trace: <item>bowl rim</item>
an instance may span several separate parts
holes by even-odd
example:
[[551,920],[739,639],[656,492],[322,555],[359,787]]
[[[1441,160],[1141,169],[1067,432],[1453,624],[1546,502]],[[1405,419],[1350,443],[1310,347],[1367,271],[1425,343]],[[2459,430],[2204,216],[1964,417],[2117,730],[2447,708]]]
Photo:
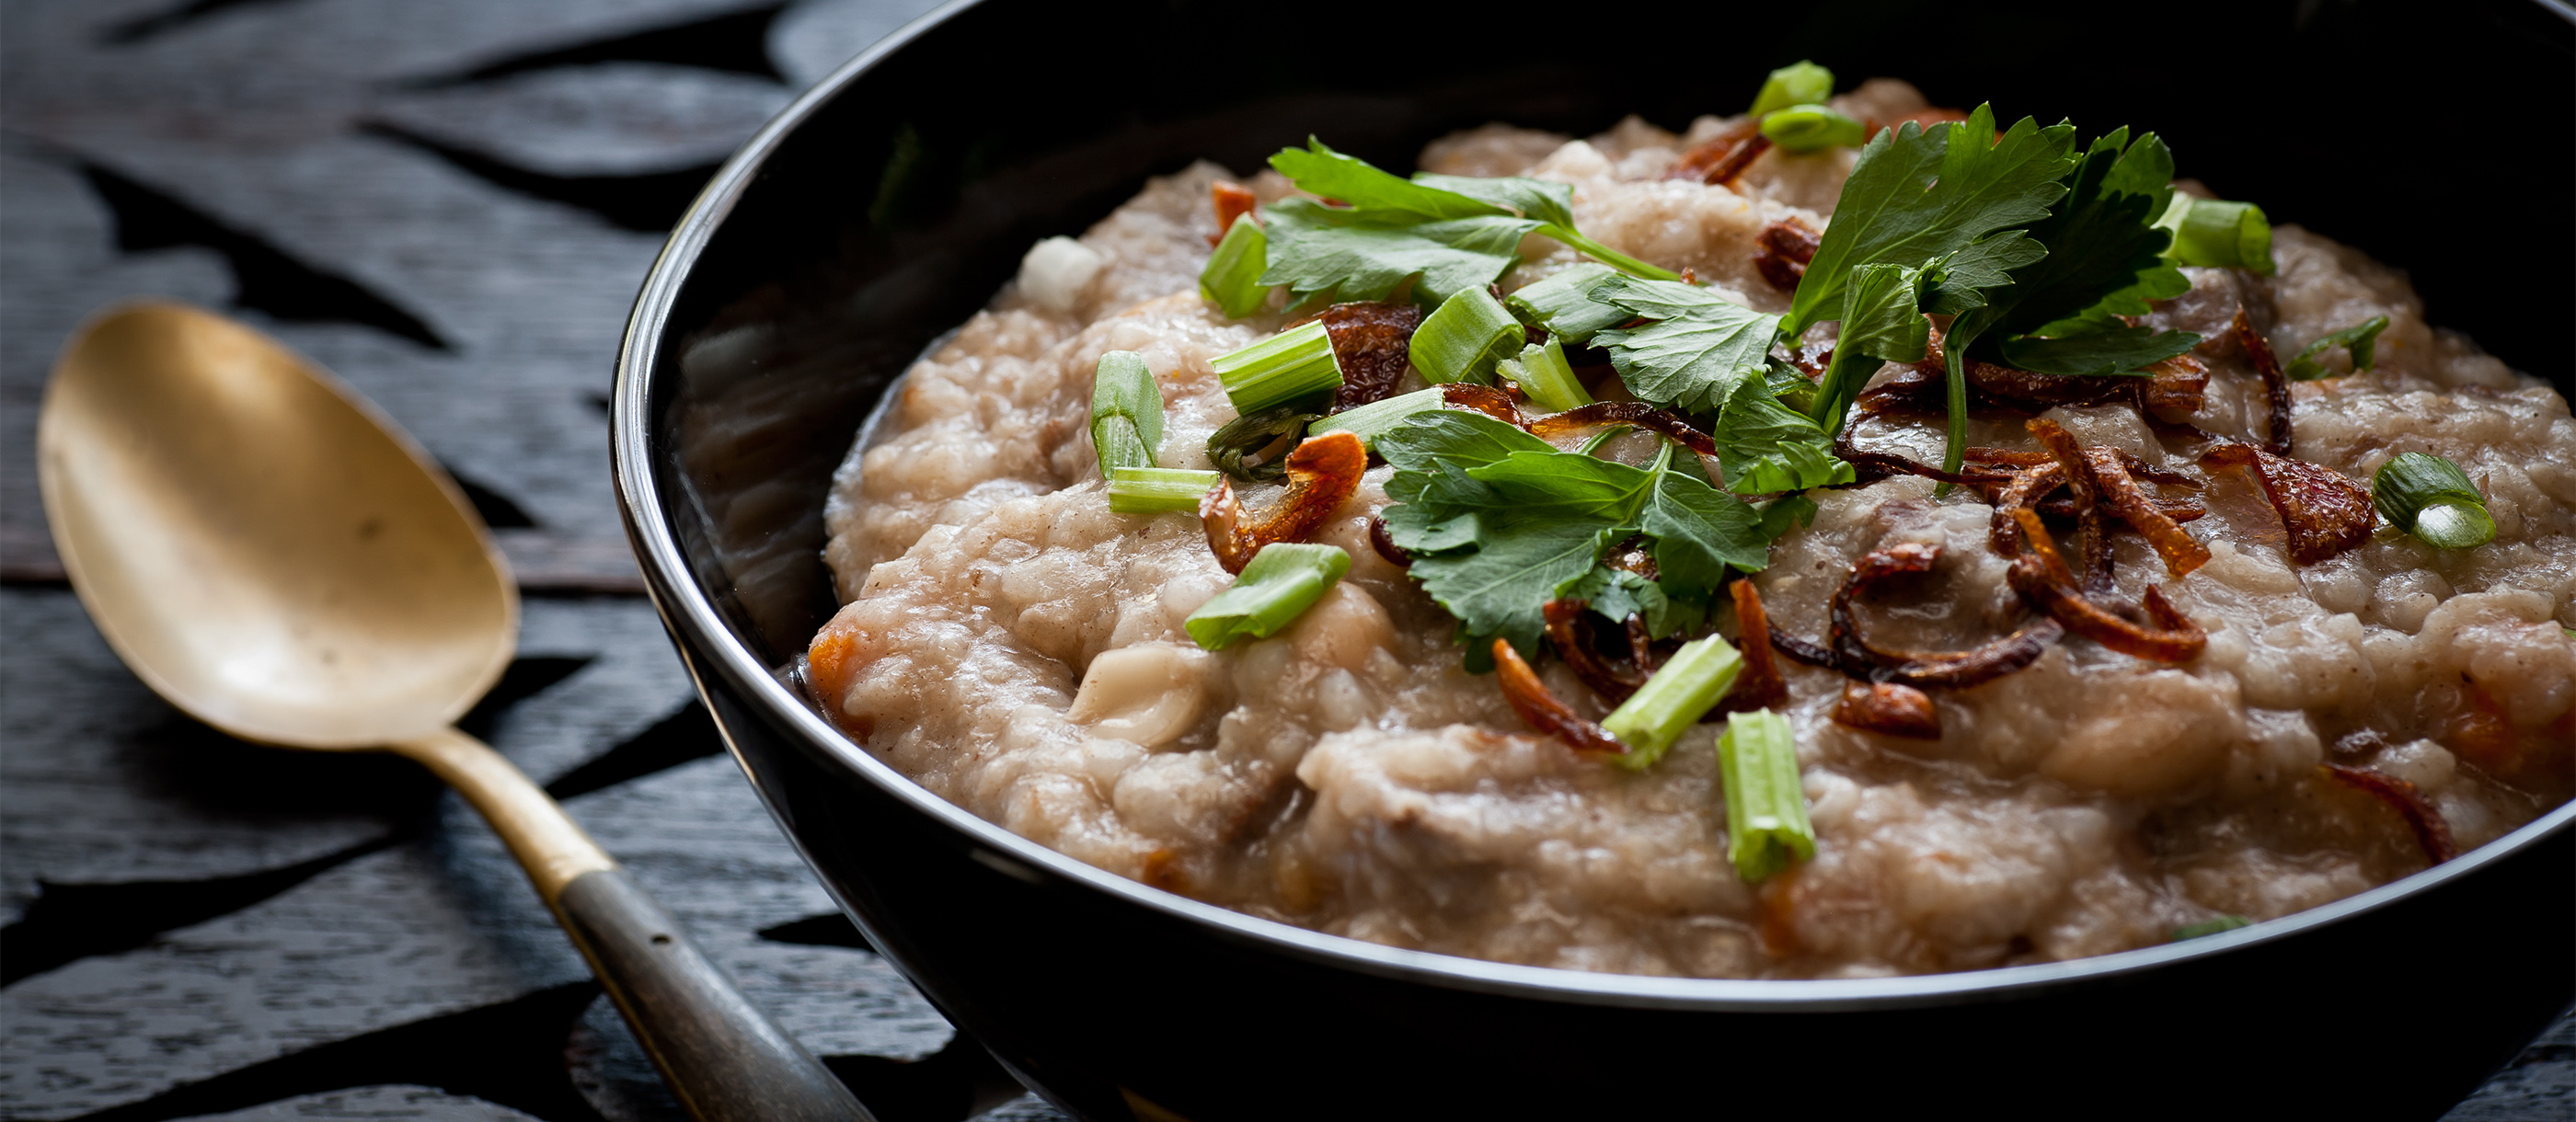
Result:
[[661,333],[694,264],[772,154],[815,113],[883,60],[983,0],[952,0],[906,24],[836,68],[772,118],[716,172],[672,231],[641,286],[620,343],[612,405],[612,468],[624,526],[662,620],[681,642],[695,686],[704,693],[706,669],[820,754],[976,844],[970,856],[1011,876],[1038,883],[1047,875],[1202,928],[1233,942],[1378,977],[1505,996],[1594,1005],[1718,1012],[1892,1009],[1978,1000],[2012,1000],[2072,986],[2123,980],[2150,970],[2289,939],[2347,920],[2507,860],[2576,822],[2576,799],[2458,858],[2332,903],[2219,934],[2070,961],[1921,975],[1813,980],[1711,979],[1612,974],[1503,963],[1377,944],[1264,919],[1156,889],[1069,857],[978,817],[903,776],[830,725],[736,638],[697,582],[665,515],[667,501],[652,459],[651,389],[664,341]]

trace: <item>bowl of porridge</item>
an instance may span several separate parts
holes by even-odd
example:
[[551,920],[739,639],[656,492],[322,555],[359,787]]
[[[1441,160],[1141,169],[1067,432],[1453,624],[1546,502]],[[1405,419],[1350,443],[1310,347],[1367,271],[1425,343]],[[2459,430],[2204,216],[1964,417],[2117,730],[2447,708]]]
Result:
[[[2515,55],[2488,32],[2366,5],[2302,22],[2230,21],[2264,65],[2204,76],[2100,59],[2126,32],[2026,11],[1878,11],[1832,26],[1802,12],[1635,6],[1598,49],[1423,11],[1306,32],[1249,14],[1154,6],[1069,13],[1005,3],[943,9],[801,99],[716,178],[648,279],[621,359],[616,432],[620,494],[656,601],[754,786],[873,944],[1028,1084],[1084,1118],[1672,1110],[1723,1099],[1802,1104],[1868,1040],[1875,1079],[1831,1083],[1838,1113],[1919,1101],[1922,1082],[2009,1053],[1994,1110],[2168,1113],[2202,1104],[2437,1113],[2569,1002],[2569,751],[2576,702],[2576,452],[2561,328],[2567,154],[2542,142],[2565,60]],[[2465,121],[2400,83],[2328,99],[2296,72],[2395,44],[2531,94],[2528,118]],[[2302,173],[2366,133],[2540,167],[2450,189]],[[1910,45],[1948,34],[1971,66],[1928,66]],[[1689,1066],[1696,1048],[1760,1066]]]

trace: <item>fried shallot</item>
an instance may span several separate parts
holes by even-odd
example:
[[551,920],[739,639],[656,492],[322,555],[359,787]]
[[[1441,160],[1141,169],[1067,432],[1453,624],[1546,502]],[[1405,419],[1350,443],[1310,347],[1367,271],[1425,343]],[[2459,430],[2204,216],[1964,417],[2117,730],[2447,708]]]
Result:
[[1666,179],[1696,179],[1708,185],[1730,185],[1749,165],[1772,145],[1770,139],[1760,133],[1758,117],[1749,119],[1718,134],[1686,151],[1665,175]]
[[2116,449],[2090,448],[2084,454],[2103,501],[2110,512],[2144,536],[2164,560],[2171,575],[2180,579],[2212,559],[2208,548],[2181,528],[2177,519],[2168,515],[2162,506],[2144,492],[2123,461],[2123,454]]
[[2372,769],[2322,763],[2321,768],[2329,778],[2379,799],[2401,815],[2430,863],[2438,865],[2460,855],[2448,822],[2413,783]]
[[2191,355],[2182,353],[2146,366],[2149,377],[2138,388],[2138,404],[2142,411],[2188,415],[2196,413],[2204,403],[2208,372],[2207,366]]
[[1463,407],[1481,412],[1512,425],[1526,429],[1528,422],[1510,396],[1501,390],[1493,387],[1466,382],[1453,382],[1442,386],[1442,399],[1446,405]]
[[2008,573],[2008,582],[2025,600],[2075,633],[2116,651],[2152,661],[2182,663],[2197,657],[2207,645],[2207,632],[2168,604],[2157,587],[2149,585],[2142,600],[2149,624],[2141,625],[2090,600],[2078,587],[2035,510],[2025,506],[2011,509],[2022,533],[2023,544]]
[[1830,717],[1836,723],[1870,732],[1913,739],[1938,740],[1942,734],[1938,711],[1930,696],[1910,686],[1887,682],[1869,683],[1855,681],[1846,683],[1840,700]]
[[1632,615],[1623,630],[1629,656],[1622,662],[1603,658],[1593,629],[1602,619],[1583,599],[1556,599],[1543,605],[1546,633],[1552,646],[1578,677],[1604,701],[1613,705],[1623,702],[1652,674],[1652,660],[1643,621]]
[[1207,236],[1208,243],[1213,247],[1222,241],[1237,217],[1254,212],[1258,206],[1258,199],[1252,189],[1241,184],[1223,180],[1211,182],[1211,193],[1216,222],[1216,232]]
[[1371,547],[1381,558],[1400,568],[1409,568],[1413,562],[1411,555],[1393,541],[1390,531],[1382,516],[1372,515],[1369,521],[1368,537]]
[[2205,452],[2199,462],[2205,467],[2249,467],[2287,530],[2287,550],[2292,561],[2303,566],[2320,562],[2367,542],[2378,518],[2370,491],[2337,471],[2308,462],[2277,455],[2249,444],[2227,443]]
[[1938,546],[1904,543],[1865,555],[1854,567],[1831,599],[1828,641],[1844,672],[1854,677],[1918,687],[1963,687],[1979,684],[2021,670],[2037,660],[2063,633],[2062,625],[2044,616],[2011,634],[1967,650],[1948,652],[1887,651],[1870,644],[1860,629],[1854,604],[1859,595],[1896,576],[1930,572],[1942,552]]
[[2269,420],[2264,449],[2277,456],[2288,457],[2293,454],[2292,419],[2292,400],[2287,377],[2264,336],[2253,328],[2245,308],[2240,304],[2231,321],[2231,332],[2246,351],[2265,383],[2269,404]]
[[1700,455],[1715,456],[1718,452],[1713,437],[1694,428],[1677,413],[1634,401],[1597,402],[1537,419],[1526,426],[1532,434],[1547,440],[1616,424],[1628,424],[1664,435]]
[[1509,705],[1535,730],[1554,737],[1578,751],[1623,755],[1628,748],[1597,724],[1579,715],[1553,694],[1506,638],[1493,641],[1492,652],[1501,689]]
[[1785,293],[1795,291],[1820,245],[1822,234],[1798,216],[1792,215],[1767,225],[1756,238],[1760,250],[1755,259],[1756,269],[1764,279],[1776,289]]
[[1353,495],[1367,466],[1367,450],[1356,434],[1344,431],[1306,439],[1286,457],[1287,491],[1255,522],[1247,522],[1247,513],[1228,480],[1222,478],[1201,502],[1199,511],[1212,553],[1227,572],[1239,574],[1265,544],[1306,539]]
[[1324,325],[1336,361],[1345,379],[1336,393],[1333,408],[1338,411],[1379,400],[1393,393],[1409,365],[1409,344],[1424,315],[1420,307],[1409,303],[1353,302],[1331,305],[1318,317]]
[[2026,429],[2050,452],[2062,469],[2075,502],[2083,559],[2083,586],[2086,593],[2099,594],[2112,590],[2114,573],[2109,532],[2102,515],[2100,486],[2079,443],[2057,423],[2044,417],[2026,421]]

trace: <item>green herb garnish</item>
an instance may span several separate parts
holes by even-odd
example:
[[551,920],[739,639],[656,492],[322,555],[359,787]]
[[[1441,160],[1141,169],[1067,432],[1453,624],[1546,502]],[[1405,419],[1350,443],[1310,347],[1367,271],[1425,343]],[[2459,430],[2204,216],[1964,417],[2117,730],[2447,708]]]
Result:
[[2375,507],[2391,524],[2440,549],[2467,549],[2492,541],[2498,531],[2485,506],[2485,499],[2458,464],[2439,456],[2407,451],[2391,458],[2374,473],[2372,489]]
[[1266,269],[1267,241],[1262,227],[1249,214],[1238,216],[1214,250],[1200,277],[1201,294],[1219,307],[1228,318],[1243,319],[1265,309],[1270,289],[1260,281]]
[[1139,353],[1128,351],[1105,352],[1096,366],[1090,424],[1099,466],[1105,479],[1118,467],[1154,467],[1162,437],[1164,406],[1155,378]]
[[1240,416],[1340,387],[1344,380],[1324,324],[1316,320],[1208,360]]
[[1480,178],[1419,174],[1407,181],[1310,139],[1308,149],[1285,148],[1269,162],[1302,190],[1344,203],[1335,207],[1307,198],[1288,198],[1265,208],[1270,264],[1260,283],[1287,286],[1300,303],[1329,291],[1342,300],[1383,300],[1410,279],[1418,301],[1431,302],[1492,283],[1517,262],[1520,239],[1532,233],[1542,234],[1627,273],[1669,279],[1676,274],[1623,255],[1580,234],[1572,224],[1571,185],[1517,177]]
[[1120,466],[1110,471],[1107,484],[1108,506],[1113,513],[1145,514],[1169,511],[1196,511],[1205,495],[1221,478],[1217,471]]
[[[1285,476],[1287,454],[1302,437],[1309,425],[1321,419],[1321,414],[1295,404],[1275,406],[1239,416],[1211,433],[1207,446],[1208,455],[1223,473],[1240,481],[1275,481]],[[1248,462],[1253,455],[1272,448],[1277,453],[1257,463]]]
[[2338,345],[2349,350],[2353,373],[2370,370],[2375,364],[2375,339],[2389,324],[2388,316],[2380,315],[2354,326],[2328,333],[2313,341],[2286,365],[2284,372],[2293,381],[2307,381],[2332,376],[2335,372],[2316,360],[2317,356]]
[[1756,312],[1724,299],[1712,289],[1678,282],[1611,277],[1592,290],[1591,298],[1652,321],[1636,327],[1602,331],[1594,337],[1595,344],[1608,350],[1614,365],[1633,394],[1651,403],[1693,412],[1716,412],[1746,378],[1760,380],[1770,346],[1781,324],[1781,316]]
[[1743,880],[1756,884],[1784,870],[1794,859],[1813,859],[1815,836],[1808,815],[1791,727],[1785,716],[1765,710],[1729,714],[1727,730],[1718,738],[1717,748],[1727,820],[1729,857]]
[[2240,915],[2226,914],[2211,919],[2174,928],[2168,940],[2176,942],[2199,938],[2253,925],[2252,921]]
[[1526,341],[1525,329],[1482,286],[1457,291],[1426,316],[1409,341],[1409,361],[1425,380],[1436,385],[1461,381],[1488,383],[1497,362],[1517,354]]
[[1772,112],[1762,117],[1760,132],[1783,150],[1796,153],[1812,152],[1835,146],[1857,147],[1867,139],[1865,126],[1861,122],[1821,104],[1799,104]]
[[1594,263],[1583,263],[1542,278],[1505,296],[1505,305],[1525,323],[1545,330],[1568,345],[1580,345],[1591,340],[1599,331],[1614,327],[1634,317],[1628,310],[1592,299],[1591,293],[1607,280],[1619,275],[1616,270]]
[[1546,411],[1561,412],[1592,403],[1593,399],[1575,376],[1557,339],[1552,335],[1542,344],[1525,344],[1516,358],[1502,360],[1497,366],[1497,373],[1517,385],[1533,404]]
[[1831,94],[1835,78],[1830,70],[1805,59],[1791,65],[1770,72],[1748,112],[1758,118],[1776,111],[1799,105],[1824,102]]
[[1373,450],[1380,436],[1416,413],[1442,408],[1444,403],[1443,390],[1434,387],[1359,405],[1316,421],[1312,426],[1312,432],[1351,431]]
[[2277,270],[2271,253],[2272,231],[2264,212],[2252,203],[2201,199],[2177,192],[2156,225],[2171,231],[2175,240],[2167,255],[2180,265],[2243,268],[2268,276]]
[[1341,548],[1329,545],[1276,542],[1263,546],[1229,587],[1187,617],[1183,627],[1196,644],[1207,650],[1219,650],[1247,638],[1265,638],[1285,628],[1313,604],[1350,569],[1351,557]]
[[1923,285],[1922,270],[1883,262],[1855,266],[1844,288],[1845,304],[1839,316],[1839,333],[1831,361],[1810,409],[1822,431],[1840,431],[1846,409],[1856,397],[1863,383],[1886,362],[1913,363],[1925,358],[1929,340],[1929,323],[1918,309]]
[[1633,770],[1643,770],[1659,760],[1682,735],[1721,700],[1741,670],[1742,660],[1736,649],[1714,634],[1686,644],[1650,676],[1646,683],[1602,720],[1602,727],[1629,747],[1616,761]]

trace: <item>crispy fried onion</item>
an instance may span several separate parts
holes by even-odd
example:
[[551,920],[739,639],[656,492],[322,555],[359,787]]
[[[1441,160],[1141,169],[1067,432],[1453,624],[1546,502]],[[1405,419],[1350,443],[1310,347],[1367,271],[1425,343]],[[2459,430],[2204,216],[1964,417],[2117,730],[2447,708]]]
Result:
[[1220,243],[1238,217],[1255,211],[1258,205],[1258,198],[1252,189],[1244,185],[1224,180],[1216,180],[1211,183],[1211,194],[1216,222],[1216,232],[1206,237],[1211,248]]
[[2286,375],[2264,336],[2253,328],[2244,305],[2240,304],[2231,321],[2231,330],[2235,338],[2243,347],[2264,381],[2269,401],[2269,420],[2264,449],[2277,456],[2292,456],[2292,400]]
[[1400,568],[1409,568],[1413,562],[1411,555],[1393,541],[1390,531],[1382,516],[1373,514],[1370,518],[1368,536],[1371,547],[1381,558]]
[[1550,735],[1578,751],[1623,755],[1628,748],[1597,724],[1579,715],[1553,694],[1506,638],[1493,641],[1492,651],[1502,692],[1513,709],[1535,730]]
[[1368,462],[1365,446],[1357,435],[1343,430],[1304,440],[1286,459],[1287,491],[1256,521],[1249,521],[1246,510],[1224,477],[1203,499],[1199,511],[1213,555],[1228,572],[1239,574],[1266,543],[1305,540],[1355,493]]
[[1627,424],[1659,433],[1701,455],[1714,456],[1719,453],[1712,437],[1694,428],[1677,413],[1634,401],[1594,403],[1540,418],[1524,426],[1533,434],[1547,440],[1579,433],[1615,424]]
[[2100,509],[2101,488],[2079,443],[2058,424],[2045,418],[2033,418],[2024,426],[2054,457],[2074,497],[2082,550],[2084,591],[2096,594],[2107,592],[2113,587],[2114,570],[2109,533]]
[[1608,622],[1581,599],[1556,599],[1542,606],[1547,636],[1558,654],[1584,683],[1605,702],[1615,705],[1625,701],[1654,671],[1657,662],[1642,618],[1632,614],[1622,625],[1622,639],[1627,649],[1625,659],[1605,658],[1599,646],[1597,625]]
[[2044,616],[2010,634],[1969,650],[1950,652],[1918,652],[1885,650],[1870,643],[1859,628],[1854,602],[1859,595],[1898,576],[1931,572],[1941,553],[1940,546],[1905,543],[1864,555],[1831,599],[1828,639],[1834,657],[1847,675],[1875,682],[1891,682],[1913,687],[1964,687],[1983,683],[2026,668],[2064,633],[2060,623]]
[[[1971,362],[1966,376],[1969,401],[1975,415],[2025,416],[2057,406],[2098,405],[2127,399],[2160,428],[2187,429],[2191,426],[2162,421],[2155,412],[2192,414],[2202,406],[2208,374],[2205,366],[2186,354],[2151,365],[2145,377],[2053,376],[1984,362]],[[1884,379],[1864,390],[1855,401],[1854,409],[1861,414],[1921,417],[1946,415],[1945,374],[1940,357],[1929,353],[1923,362],[1898,366]]]
[[1846,683],[1842,696],[1831,715],[1833,722],[1861,730],[1914,739],[1937,740],[1942,736],[1937,708],[1928,694],[1910,686],[1888,682],[1853,682]]
[[2206,365],[2187,353],[2170,357],[2145,367],[2149,376],[2139,387],[2139,405],[2142,409],[2160,413],[2193,414],[2203,406],[2209,373]]
[[1666,179],[1696,179],[1708,185],[1729,185],[1757,158],[1772,146],[1770,139],[1760,133],[1758,118],[1749,119],[1718,134],[1686,151],[1666,174]]
[[1453,382],[1442,386],[1442,400],[1447,405],[1461,407],[1481,412],[1512,425],[1526,429],[1529,424],[1508,393],[1494,387],[1465,382]]
[[2320,562],[2367,542],[2377,522],[2371,492],[2337,471],[2240,443],[2226,443],[2204,453],[2199,462],[2205,467],[2249,467],[2285,525],[2289,557],[2301,566]]
[[2446,820],[2413,783],[2372,769],[2325,764],[2320,767],[2329,778],[2375,797],[2397,811],[2403,818],[2430,862],[2437,865],[2458,856],[2460,852]]
[[1780,292],[1794,292],[1820,245],[1821,233],[1802,219],[1792,215],[1767,225],[1756,238],[1760,250],[1755,259],[1755,268],[1767,282]]
[[1738,650],[1744,662],[1736,682],[1714,711],[1718,713],[1756,710],[1772,707],[1788,700],[1787,684],[1772,654],[1771,630],[1758,591],[1750,579],[1739,577],[1729,585],[1738,624]]
[[1356,302],[1332,305],[1319,315],[1345,382],[1335,394],[1334,409],[1339,411],[1382,399],[1392,393],[1409,365],[1409,343],[1424,314],[1421,308],[1410,303]]
[[2066,629],[2116,651],[2152,661],[2182,663],[2197,657],[2207,644],[2207,633],[2169,604],[2156,586],[2149,585],[2142,600],[2148,623],[2139,624],[2088,599],[2058,553],[2037,512],[2026,506],[2011,509],[2022,530],[2022,547],[2007,573],[2010,584],[2028,603],[2064,625]]

